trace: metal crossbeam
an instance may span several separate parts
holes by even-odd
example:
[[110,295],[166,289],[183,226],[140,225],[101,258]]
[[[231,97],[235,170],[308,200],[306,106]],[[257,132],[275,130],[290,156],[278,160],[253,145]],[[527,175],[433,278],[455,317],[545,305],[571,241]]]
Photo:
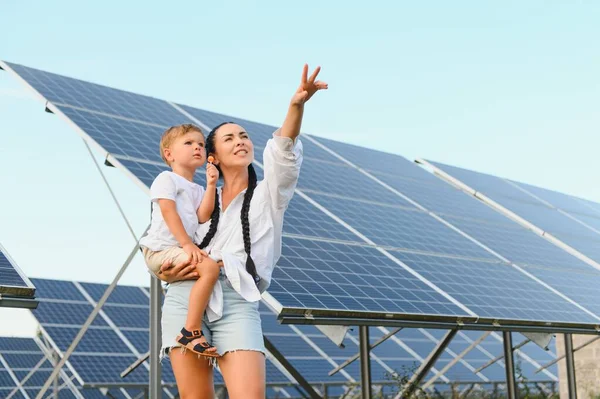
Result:
[[462,352],[457,356],[450,362],[440,370],[429,380],[422,386],[422,389],[426,389],[430,387],[434,382],[448,371],[452,367],[462,359],[472,350],[476,347],[491,334],[491,331],[486,332],[475,341],[472,342],[471,345]]
[[[538,373],[546,369],[555,364],[566,357],[563,355],[559,357],[558,357],[552,361],[544,365],[536,370],[535,373]],[[600,336],[593,338],[578,346],[573,349],[573,353],[589,345],[598,340],[600,340]]]
[[[329,376],[332,376],[346,367],[355,361],[360,358],[360,352],[353,356],[348,359],[343,363],[329,372]],[[370,350],[372,350],[403,329],[402,327],[396,329],[386,334],[378,340],[372,345],[370,346]]]
[[[506,355],[502,354],[491,360],[487,363],[475,370],[474,373],[478,373],[494,364],[499,361],[503,359]],[[526,339],[517,345],[513,348],[512,347],[513,352],[519,349],[531,341],[530,339]]]
[[425,377],[455,336],[459,330],[454,329],[449,331],[438,343],[434,349],[413,375],[406,385],[394,399],[407,398],[416,390],[418,386]]
[[270,341],[266,336],[263,336],[264,342],[266,348],[273,356],[286,370],[298,383],[308,394],[310,398],[315,399],[322,399],[322,397],[310,384],[302,375],[279,351]]

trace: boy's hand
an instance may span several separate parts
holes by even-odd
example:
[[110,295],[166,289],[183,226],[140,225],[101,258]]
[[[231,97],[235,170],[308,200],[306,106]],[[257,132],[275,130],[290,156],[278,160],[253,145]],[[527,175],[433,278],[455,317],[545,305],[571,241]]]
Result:
[[206,165],[207,186],[216,186],[217,180],[218,182],[219,174],[218,169],[212,163],[208,162]]
[[206,256],[208,256],[206,252],[202,250],[196,245],[192,243],[187,243],[189,244],[185,244],[182,248],[189,258],[190,264],[195,265],[202,262],[202,259]]

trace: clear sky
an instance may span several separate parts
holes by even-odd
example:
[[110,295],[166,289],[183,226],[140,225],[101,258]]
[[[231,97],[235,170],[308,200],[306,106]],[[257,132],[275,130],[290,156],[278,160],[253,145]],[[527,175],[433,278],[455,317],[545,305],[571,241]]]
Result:
[[[482,171],[600,201],[599,170],[600,72],[600,3],[592,1],[415,2],[287,1],[162,2],[82,1],[34,2],[3,0],[0,12],[0,59],[127,90],[275,125],[282,122],[288,101],[299,80],[303,62],[324,67],[321,76],[331,87],[308,104],[303,131],[322,136],[399,154],[411,159],[421,157]],[[0,168],[1,172],[0,241],[28,276],[110,283],[134,243],[82,141],[68,125],[55,116],[43,112],[43,105],[8,74],[0,71]],[[138,234],[144,229],[149,217],[147,196],[117,170],[102,167]],[[0,310],[2,321],[0,333],[13,333],[26,323],[26,314]],[[121,282],[147,286],[149,279],[140,258],[135,260]]]

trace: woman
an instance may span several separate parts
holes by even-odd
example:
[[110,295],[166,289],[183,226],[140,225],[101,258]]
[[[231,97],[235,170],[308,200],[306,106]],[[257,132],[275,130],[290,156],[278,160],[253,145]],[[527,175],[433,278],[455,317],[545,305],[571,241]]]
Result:
[[[196,237],[211,258],[204,258],[202,267],[222,267],[221,276],[211,296],[204,321],[204,333],[208,341],[215,345],[222,356],[217,360],[231,399],[265,398],[265,353],[258,304],[262,292],[269,286],[273,269],[281,253],[281,238],[284,213],[295,189],[302,160],[302,144],[297,138],[300,132],[305,103],[319,90],[327,88],[327,84],[316,80],[320,67],[308,78],[308,66],[304,65],[301,84],[292,98],[285,121],[268,142],[264,151],[264,180],[257,182],[252,162],[254,158],[253,144],[247,132],[239,125],[227,122],[215,127],[207,138],[207,154],[212,155],[224,182],[217,192],[215,206],[210,225],[200,225]],[[184,280],[196,277],[195,271],[185,264],[176,265],[164,264],[162,278],[170,284],[164,301],[162,326],[163,350],[169,354],[181,398],[214,398],[213,365],[189,352],[171,349],[178,346],[175,339],[186,316],[189,292],[194,282]]]

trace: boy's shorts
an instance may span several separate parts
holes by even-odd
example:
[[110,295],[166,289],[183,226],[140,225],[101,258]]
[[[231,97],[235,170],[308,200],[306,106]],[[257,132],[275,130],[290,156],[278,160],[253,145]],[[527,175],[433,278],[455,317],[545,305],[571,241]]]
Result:
[[159,251],[152,251],[145,247],[142,247],[142,251],[144,256],[147,267],[156,275],[159,272],[162,265],[166,260],[171,260],[174,265],[181,263],[188,260],[189,256],[184,251],[181,247],[174,247],[176,246]]

